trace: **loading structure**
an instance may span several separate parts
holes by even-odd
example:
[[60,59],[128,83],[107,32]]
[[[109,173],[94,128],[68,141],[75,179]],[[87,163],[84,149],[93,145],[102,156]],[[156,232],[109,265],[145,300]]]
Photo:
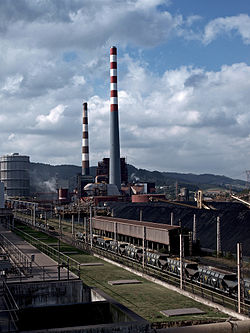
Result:
[[166,249],[167,252],[177,254],[179,250],[179,240],[180,226],[173,226],[165,224],[155,223],[143,221],[138,221],[118,218],[106,217],[93,217],[92,220],[92,226],[94,233],[131,244],[138,246],[145,244],[148,249],[156,250],[158,251],[162,248]]

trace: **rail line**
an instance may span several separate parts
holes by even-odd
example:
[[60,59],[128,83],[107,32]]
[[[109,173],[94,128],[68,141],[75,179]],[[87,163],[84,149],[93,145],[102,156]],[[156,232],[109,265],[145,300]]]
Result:
[[[49,231],[43,230],[45,232],[51,236],[51,235],[75,247],[91,254],[97,254],[125,266],[159,280],[170,284],[176,287],[180,287],[180,278],[177,276],[168,272],[164,272],[159,269],[153,268],[153,266],[142,266],[142,264],[127,257],[121,256],[113,252],[110,252],[94,246],[91,249],[89,243],[75,239],[69,230],[70,230],[70,222],[63,222],[68,231],[62,229],[58,229],[58,223],[50,220],[50,225],[52,224],[60,233],[56,232],[52,235]],[[220,305],[237,312],[238,306],[237,298],[232,298],[216,291],[205,288],[201,285],[189,282],[191,281],[184,280],[183,285],[183,290],[206,299]],[[48,249],[48,244],[44,243],[37,248],[49,255],[52,255],[55,260],[60,260],[66,256],[62,253],[58,254],[58,250],[55,254],[55,248]],[[250,306],[245,303],[241,303],[241,313],[250,317]],[[80,263],[66,255],[68,262],[75,262],[72,267],[75,272],[79,272],[80,268]],[[26,224],[34,227],[32,224],[32,220],[19,216],[17,219]],[[27,241],[29,241],[29,236],[33,245],[36,246],[37,240],[39,245],[42,242],[27,234],[25,236]],[[80,227],[74,230],[80,229]]]

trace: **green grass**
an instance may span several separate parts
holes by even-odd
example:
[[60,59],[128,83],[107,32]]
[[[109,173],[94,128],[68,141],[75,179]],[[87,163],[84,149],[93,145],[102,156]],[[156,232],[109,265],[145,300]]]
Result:
[[[86,285],[97,287],[144,318],[151,322],[165,322],[185,320],[195,319],[196,320],[206,320],[209,318],[227,318],[227,316],[215,310],[182,295],[163,287],[137,276],[123,269],[108,263],[104,261],[104,266],[89,266],[81,267],[81,278]],[[185,307],[196,307],[206,312],[204,315],[173,317],[169,318],[161,314],[160,311],[163,310],[179,308]],[[108,284],[108,281],[113,280],[118,280],[121,279],[136,279],[142,282],[142,284],[126,285],[119,285],[113,286]],[[86,256],[79,256],[78,259],[81,262],[86,262]],[[99,259],[96,259],[92,257],[91,262],[103,262]]]
[[[228,318],[226,315],[182,295],[137,276],[117,266],[95,257],[64,243],[61,243],[61,251],[68,252],[77,251],[77,254],[69,254],[70,257],[82,263],[92,263],[99,262],[105,264],[102,266],[81,266],[81,279],[87,286],[97,287],[136,313],[150,322],[176,322],[184,320],[206,321],[210,319],[215,321],[220,318]],[[188,307],[196,307],[206,312],[204,315],[193,315],[172,317],[168,318],[160,313],[161,310],[180,308],[185,308]],[[27,226],[18,225],[19,228],[35,237],[42,238],[44,243],[57,245],[58,240],[41,232],[34,230]],[[127,285],[120,285],[112,286],[107,283],[111,280],[118,280],[120,279],[136,279],[143,282],[141,284]]]

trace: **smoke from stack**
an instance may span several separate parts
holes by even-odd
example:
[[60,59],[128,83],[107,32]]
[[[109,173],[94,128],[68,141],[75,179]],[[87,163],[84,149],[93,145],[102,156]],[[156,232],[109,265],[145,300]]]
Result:
[[121,181],[120,158],[120,154],[119,131],[118,105],[117,77],[117,50],[114,46],[110,48],[110,112],[110,160],[109,183],[111,184],[115,184],[120,191],[121,185]]
[[82,175],[86,176],[89,175],[89,154],[88,135],[88,118],[87,107],[87,103],[83,103],[83,129],[82,148]]

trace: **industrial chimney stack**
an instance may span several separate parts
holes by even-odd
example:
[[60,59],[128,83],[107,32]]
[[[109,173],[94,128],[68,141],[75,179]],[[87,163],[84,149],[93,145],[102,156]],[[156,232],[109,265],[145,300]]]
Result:
[[114,46],[110,48],[110,109],[111,112],[110,117],[110,155],[109,178],[109,184],[115,184],[120,191],[121,187],[121,179],[120,158],[120,154],[119,131],[118,105],[117,77],[117,50]]
[[83,103],[83,129],[82,148],[82,175],[84,176],[88,176],[89,174],[89,154],[88,135],[88,118],[87,107],[87,103]]

